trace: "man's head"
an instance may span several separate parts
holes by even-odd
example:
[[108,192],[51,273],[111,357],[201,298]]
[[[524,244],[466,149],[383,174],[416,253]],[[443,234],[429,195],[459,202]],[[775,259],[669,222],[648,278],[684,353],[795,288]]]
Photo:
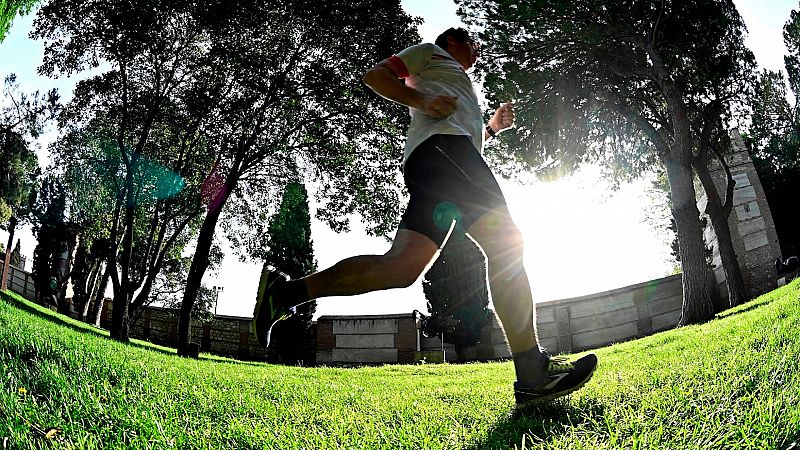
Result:
[[445,50],[459,62],[465,70],[471,68],[476,61],[479,53],[479,47],[474,38],[470,35],[468,31],[462,28],[450,28],[437,37],[435,44]]

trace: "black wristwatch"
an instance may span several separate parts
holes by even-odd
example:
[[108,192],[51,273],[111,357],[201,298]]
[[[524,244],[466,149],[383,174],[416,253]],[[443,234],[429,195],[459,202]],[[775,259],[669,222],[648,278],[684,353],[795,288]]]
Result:
[[488,123],[485,128],[485,130],[493,139],[496,135],[496,133]]

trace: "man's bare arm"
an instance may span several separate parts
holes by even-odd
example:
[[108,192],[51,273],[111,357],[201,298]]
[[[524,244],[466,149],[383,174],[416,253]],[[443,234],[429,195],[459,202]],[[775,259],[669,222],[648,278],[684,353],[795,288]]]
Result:
[[447,96],[437,96],[427,95],[408,86],[403,83],[389,60],[383,60],[367,71],[363,79],[364,83],[380,95],[388,99],[412,108],[418,109],[430,116],[437,118],[443,118],[452,114],[457,108],[457,97]]

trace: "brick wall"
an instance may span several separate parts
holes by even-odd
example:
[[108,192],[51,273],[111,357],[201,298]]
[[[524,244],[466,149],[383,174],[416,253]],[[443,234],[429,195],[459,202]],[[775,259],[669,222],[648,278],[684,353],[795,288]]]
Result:
[[416,320],[413,314],[401,314],[370,316],[323,316],[317,319],[317,346],[316,360],[317,364],[354,364],[409,363],[413,362],[413,354],[416,348]]
[[[250,330],[250,318],[227,316],[216,316],[212,321],[202,324],[196,321],[192,322],[192,342],[199,343],[203,352],[245,360],[268,360],[267,349],[260,345]],[[144,340],[160,345],[171,347],[175,347],[177,343],[178,318],[179,310],[151,306],[146,308],[142,316],[131,329],[130,334],[132,338]],[[106,299],[105,305],[101,318],[101,327],[105,328],[109,327],[113,305],[110,299]]]

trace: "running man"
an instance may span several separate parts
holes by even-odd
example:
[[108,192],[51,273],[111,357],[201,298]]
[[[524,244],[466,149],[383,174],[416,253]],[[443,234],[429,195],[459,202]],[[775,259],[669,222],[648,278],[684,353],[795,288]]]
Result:
[[435,42],[412,46],[377,64],[364,75],[364,82],[379,95],[410,108],[411,120],[404,152],[403,172],[410,199],[390,251],[383,255],[365,255],[348,258],[327,269],[296,280],[288,280],[285,275],[265,268],[261,276],[253,321],[253,331],[263,345],[269,345],[271,326],[293,314],[293,306],[322,297],[356,295],[378,290],[411,286],[433,262],[451,233],[466,233],[486,253],[491,297],[511,348],[517,378],[514,388],[517,403],[548,400],[565,395],[581,387],[591,378],[597,363],[596,355],[590,354],[573,362],[550,356],[538,347],[535,325],[535,312],[528,278],[523,265],[523,239],[509,214],[504,197],[495,178],[482,157],[483,142],[514,125],[513,106],[510,102],[499,107],[485,126],[472,82],[466,73],[477,61],[480,48],[466,30],[451,28],[440,35]]

